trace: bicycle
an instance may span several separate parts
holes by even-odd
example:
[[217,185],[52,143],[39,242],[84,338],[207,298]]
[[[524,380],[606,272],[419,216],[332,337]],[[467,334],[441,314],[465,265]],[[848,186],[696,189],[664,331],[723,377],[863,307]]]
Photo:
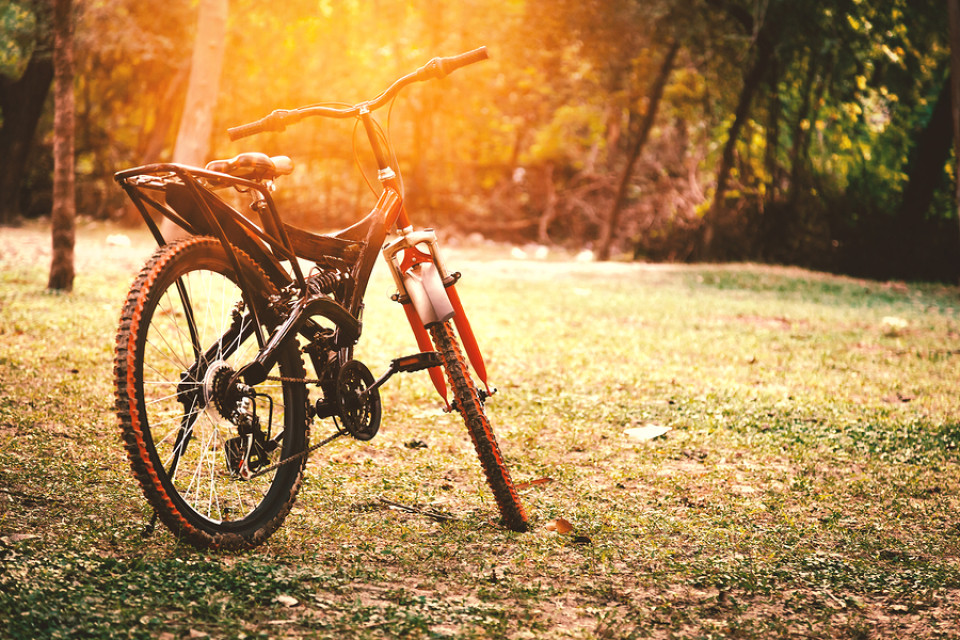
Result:
[[[365,442],[378,434],[382,412],[379,389],[395,373],[427,370],[448,411],[457,411],[465,422],[505,526],[525,532],[528,520],[484,409],[490,394],[484,361],[455,286],[461,274],[447,270],[433,229],[415,230],[405,209],[402,185],[391,142],[371,115],[411,83],[439,78],[488,57],[485,47],[456,56],[435,59],[397,80],[374,99],[347,106],[328,103],[272,112],[260,120],[227,130],[233,140],[267,131],[281,131],[307,117],[355,118],[364,129],[375,158],[382,190],[369,215],[333,235],[316,234],[282,222],[271,194],[276,179],[293,171],[290,158],[249,152],[199,168],[173,163],[151,164],[118,172],[114,177],[133,202],[159,246],[130,287],[121,316],[115,351],[116,408],[129,463],[155,515],[177,536],[200,548],[246,549],[262,543],[281,526],[298,495],[309,453],[345,434]],[[391,297],[401,304],[421,352],[394,359],[379,379],[352,354],[362,332],[363,299],[377,254],[383,253],[398,291]],[[229,188],[248,195],[254,216],[248,218],[216,193]],[[167,241],[152,214],[166,218],[188,233],[187,238]],[[310,423],[330,418],[335,431],[315,444],[310,442]],[[315,377],[308,377],[303,356],[311,363]],[[310,391],[319,391],[320,397],[311,403]],[[469,373],[467,358],[480,384]]]

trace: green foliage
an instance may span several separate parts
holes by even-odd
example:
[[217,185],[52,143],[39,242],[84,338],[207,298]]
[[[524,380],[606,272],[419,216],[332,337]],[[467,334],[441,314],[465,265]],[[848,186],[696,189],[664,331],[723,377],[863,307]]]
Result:
[[582,169],[583,165],[578,150],[584,148],[603,147],[604,111],[598,107],[587,105],[564,105],[557,109],[552,120],[543,128],[537,131],[528,153],[522,159],[527,162],[536,164],[554,162],[570,163],[575,169]]
[[[478,1],[444,4],[431,0],[384,3],[291,1],[271,4],[240,0],[231,3],[225,70],[215,114],[213,155],[225,157],[253,149],[292,156],[299,169],[281,182],[276,197],[292,220],[313,228],[346,224],[368,208],[355,166],[352,123],[306,121],[290,131],[229,143],[225,128],[254,120],[274,110],[327,101],[353,102],[370,97],[393,79],[434,57],[487,45],[492,59],[441,82],[415,86],[400,97],[384,124],[396,147],[410,202],[428,224],[455,223],[465,231],[583,248],[595,245],[618,190],[628,157],[650,103],[650,88],[671,42],[681,43],[651,134],[632,174],[616,236],[615,253],[681,261],[693,256],[714,196],[724,146],[750,71],[759,57],[764,64],[737,137],[724,207],[729,255],[820,266],[861,263],[912,205],[902,200],[918,144],[947,75],[949,43],[942,4],[936,0],[875,2],[832,0],[820,3],[689,0],[590,2],[566,0]],[[98,0],[81,3],[78,18],[78,160],[81,209],[99,218],[120,215],[123,200],[109,179],[117,168],[169,158],[180,117],[196,16],[195,2],[181,0],[154,5],[129,0]],[[31,17],[25,2],[0,4],[0,69],[22,69],[31,52]],[[917,232],[922,237],[938,235],[956,216],[949,192],[939,186]],[[48,144],[33,156],[37,172],[47,172]],[[960,252],[960,247],[935,246],[936,251]],[[361,163],[370,174],[370,159],[361,154]]]
[[17,80],[25,69],[31,55],[34,43],[34,32],[36,28],[36,19],[32,12],[18,3],[8,0],[4,0],[0,5],[0,74]]

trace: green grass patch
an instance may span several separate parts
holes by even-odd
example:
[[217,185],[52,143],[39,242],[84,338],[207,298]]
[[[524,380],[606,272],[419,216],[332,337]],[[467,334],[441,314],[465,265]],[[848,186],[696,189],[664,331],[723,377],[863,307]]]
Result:
[[[341,439],[312,455],[298,504],[268,544],[243,554],[197,553],[163,530],[143,536],[150,513],[126,464],[112,407],[112,351],[119,311],[129,283],[152,249],[144,233],[128,231],[130,247],[107,242],[118,230],[85,222],[78,237],[76,289],[69,296],[46,293],[50,232],[38,225],[0,232],[0,626],[3,637],[262,638],[585,638],[954,637],[960,628],[960,397],[960,298],[955,287],[875,282],[765,266],[586,264],[564,259],[514,260],[503,247],[450,249],[447,261],[464,274],[459,287],[498,392],[487,404],[504,453],[532,518],[532,532],[514,535],[494,523],[495,509],[462,423],[443,413],[425,373],[395,378],[383,389],[384,425],[369,444]],[[370,287],[359,357],[377,374],[394,358],[417,349],[400,311],[389,299],[390,277],[378,266]],[[446,523],[390,508],[382,499],[450,514]],[[651,425],[670,429],[651,441],[635,440],[629,430]],[[561,517],[573,525],[571,534],[557,534],[549,525]],[[330,433],[331,425],[315,424],[314,438]]]

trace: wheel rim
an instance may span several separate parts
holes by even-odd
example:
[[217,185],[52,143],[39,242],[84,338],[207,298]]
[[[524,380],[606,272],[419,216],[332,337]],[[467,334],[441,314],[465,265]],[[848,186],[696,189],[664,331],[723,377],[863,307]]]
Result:
[[[206,268],[189,271],[167,285],[151,314],[141,351],[142,411],[145,435],[152,441],[154,464],[172,499],[181,501],[199,523],[224,531],[240,523],[259,519],[261,511],[272,503],[268,498],[277,470],[243,481],[229,467],[225,444],[237,435],[237,427],[211,402],[212,370],[227,368],[235,370],[252,359],[258,349],[257,340],[248,332],[245,338],[216,345],[235,323],[242,295],[235,282],[215,269]],[[265,433],[270,424],[273,437],[284,428],[287,398],[280,382],[268,381],[255,387],[256,393],[271,397],[272,403],[258,401],[256,409]],[[290,451],[289,443],[284,443],[281,456]],[[206,352],[213,357],[197,359],[197,354]]]

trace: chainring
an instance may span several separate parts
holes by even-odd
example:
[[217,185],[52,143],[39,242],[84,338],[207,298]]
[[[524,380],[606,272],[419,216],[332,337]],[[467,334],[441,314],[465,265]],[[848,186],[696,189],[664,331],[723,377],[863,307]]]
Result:
[[350,360],[341,369],[338,376],[336,391],[338,413],[343,427],[350,435],[359,440],[366,441],[372,439],[378,432],[382,414],[379,388],[369,389],[374,383],[374,377],[368,368],[362,363],[356,360]]

